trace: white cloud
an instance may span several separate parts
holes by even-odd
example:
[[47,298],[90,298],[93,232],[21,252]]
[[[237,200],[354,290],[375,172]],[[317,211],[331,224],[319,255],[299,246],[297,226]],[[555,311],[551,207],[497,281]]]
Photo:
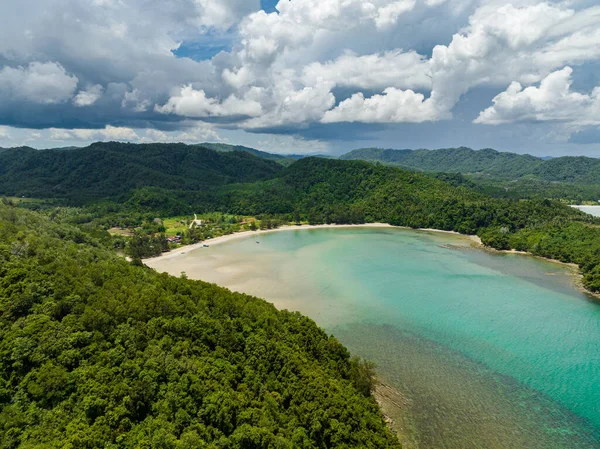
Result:
[[[95,0],[86,4],[64,0],[24,0],[20,2],[0,2],[0,121],[14,118],[14,102],[20,102],[19,127],[62,127],[76,119],[90,128],[102,122],[138,125],[154,121],[176,123],[183,133],[190,133],[187,117],[226,124],[228,128],[253,130],[281,128],[278,132],[300,130],[320,122],[356,121],[375,122],[418,122],[447,119],[463,95],[477,87],[505,89],[513,80],[527,87],[566,65],[573,67],[600,59],[600,6],[583,8],[593,2],[567,0],[280,0],[277,14],[259,11],[259,0],[179,0],[175,3],[140,0]],[[173,50],[200,42],[231,49],[205,61],[174,57]],[[105,140],[105,134],[66,131],[72,140],[92,135]],[[349,97],[336,107],[336,92]],[[164,133],[170,140],[177,134]],[[142,133],[141,139],[153,137]]]
[[519,7],[509,4],[499,6],[494,2],[476,10],[469,20],[469,27],[462,33],[455,34],[449,45],[438,45],[433,49],[431,61],[431,71],[433,87],[431,96],[441,110],[450,111],[464,93],[476,86],[484,85],[499,86],[515,79],[525,82],[537,81],[556,67],[552,63],[539,65],[537,55],[547,49],[559,36],[552,36],[550,31],[575,15],[574,11],[545,3],[541,3]]
[[143,94],[139,89],[134,89],[131,91],[125,92],[121,104],[121,108],[130,108],[137,112],[144,112],[148,110],[152,105],[150,100],[141,98]]
[[259,139],[256,143],[256,147],[262,150],[278,154],[326,154],[330,152],[329,144],[320,140],[308,140],[296,136],[286,135],[259,135]]
[[4,126],[0,126],[0,139],[5,140],[11,140],[11,135],[8,129],[8,127]]
[[260,0],[194,0],[198,10],[198,23],[203,26],[227,29],[231,27],[247,15],[260,9]]
[[126,127],[117,127],[108,125],[103,129],[58,129],[54,128],[50,129],[50,134],[49,138],[52,140],[63,141],[71,140],[86,141],[100,140],[107,141],[137,141],[141,139],[133,129]]
[[292,124],[302,124],[318,121],[327,110],[334,106],[335,102],[335,96],[330,92],[331,86],[324,84],[318,85],[314,87],[305,87],[299,90],[294,90],[293,85],[290,81],[282,80],[272,90],[270,100],[274,102],[271,110],[267,113],[259,117],[249,120],[244,123],[244,127],[251,129],[282,126]]
[[600,87],[596,87],[590,95],[583,94],[571,91],[571,78],[572,70],[569,66],[561,70],[553,72],[541,81],[539,87],[531,86],[524,89],[519,82],[513,82],[506,91],[502,92],[493,99],[493,105],[480,113],[475,122],[494,125],[526,121],[556,121],[579,125],[600,125]]
[[145,132],[145,136],[140,140],[143,142],[149,142],[172,143],[176,142],[191,143],[200,143],[208,140],[213,141],[220,141],[222,140],[212,127],[204,123],[198,122],[194,126],[188,127],[185,131],[181,132],[169,133],[154,129],[147,129]]
[[[287,121],[286,117],[300,117],[310,120],[310,114],[277,114],[282,107],[283,98],[272,85],[290,85],[289,91],[295,92],[307,87],[320,89],[340,87],[373,90],[396,89],[388,91],[393,95],[378,96],[366,100],[359,95],[347,100],[322,119],[326,122],[341,119],[366,117],[368,121],[417,122],[451,117],[451,112],[462,95],[478,85],[501,86],[515,79],[527,83],[538,81],[556,68],[567,63],[581,63],[599,57],[600,49],[593,37],[600,32],[599,22],[588,18],[597,14],[597,7],[577,12],[560,5],[526,0],[509,4],[497,1],[486,1],[470,16],[468,27],[455,34],[448,45],[436,45],[430,59],[413,51],[392,50],[359,54],[346,49],[337,58],[320,60],[320,47],[330,48],[329,42],[336,42],[340,45],[357,44],[357,33],[377,34],[388,33],[384,24],[397,22],[404,15],[424,6],[411,1],[295,0],[278,4],[280,14],[255,13],[243,22],[241,30],[242,44],[234,70],[224,69],[223,78],[237,91],[260,84],[270,96],[262,99],[264,115],[239,125],[243,127],[253,127],[260,123],[281,125],[298,123],[298,119]],[[402,112],[394,113],[390,108],[397,101],[418,106],[412,115],[404,105]],[[374,108],[368,113],[341,113],[342,107],[355,109],[359,103]],[[399,90],[431,90],[430,98],[426,102],[413,92]],[[440,6],[444,1],[427,1],[425,6]],[[376,27],[364,27],[369,22]],[[386,112],[374,113],[374,109]]]
[[[418,0],[295,0],[291,1],[281,0],[277,6],[280,16],[293,23],[307,25],[319,28],[325,28],[337,30],[347,27],[353,27],[366,22],[373,24],[379,28],[385,28],[396,24],[400,16],[413,10]],[[437,6],[445,0],[430,0],[425,2],[425,6]]]
[[[181,88],[178,94],[171,97],[167,103],[162,106],[156,106],[155,110],[163,114],[176,114],[181,116],[198,118],[230,116],[259,116],[262,112],[261,104],[249,95],[244,100],[232,95],[221,102],[217,99],[207,97],[204,90],[196,90],[190,85]],[[256,93],[251,90],[250,93]]]
[[79,91],[73,100],[73,104],[78,107],[84,107],[93,105],[97,101],[101,98],[104,90],[101,85],[94,85],[84,91]]
[[350,52],[346,53],[335,60],[324,63],[317,62],[310,64],[304,68],[302,78],[305,84],[314,86],[320,83],[326,83],[333,86],[352,87],[363,89],[383,89],[387,87],[408,88],[430,88],[432,79],[428,76],[429,64],[426,58],[414,51],[404,52],[400,49],[387,52],[360,56]]
[[417,123],[428,121],[434,121],[440,118],[434,104],[430,99],[425,100],[424,96],[411,90],[401,90],[393,88],[384,89],[383,95],[375,95],[369,98],[365,98],[362,93],[355,94],[350,98],[342,102],[334,109],[326,112],[321,121],[324,123],[345,122],[388,123],[408,122]]
[[405,13],[412,10],[415,6],[417,0],[399,0],[388,4],[378,9],[374,17],[375,24],[379,28],[383,28],[392,26],[396,24],[400,16]]
[[0,93],[9,98],[17,101],[21,100],[44,104],[53,104],[65,102],[72,97],[78,83],[78,78],[72,75],[69,75],[61,65],[54,62],[45,63],[33,62],[26,66],[20,66],[15,68],[6,66],[0,72]]

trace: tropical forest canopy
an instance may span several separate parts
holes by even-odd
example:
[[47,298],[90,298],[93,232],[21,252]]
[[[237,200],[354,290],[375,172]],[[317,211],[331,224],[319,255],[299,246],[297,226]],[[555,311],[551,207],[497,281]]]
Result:
[[399,448],[399,443],[388,431],[371,393],[374,369],[367,363],[352,357],[336,339],[325,334],[313,321],[296,313],[278,311],[268,302],[198,281],[172,277],[124,261],[91,235],[71,226],[57,223],[43,215],[6,204],[0,206],[0,447],[163,448]]
[[362,160],[426,172],[463,175],[460,181],[479,191],[493,196],[511,198],[552,198],[575,203],[597,201],[600,197],[600,159],[585,157],[538,158],[530,155],[496,151],[491,149],[473,150],[469,148],[462,147],[434,150],[401,150],[374,148],[367,148],[354,150],[339,157],[344,160]]
[[198,146],[222,152],[241,151],[249,153],[262,158],[275,161],[284,166],[288,166],[296,160],[303,158],[305,156],[291,154],[283,155],[270,153],[252,148],[239,145],[232,145],[220,143],[203,143],[198,145]]
[[357,149],[343,155],[339,159],[348,160],[361,160],[384,163],[427,172],[441,172],[471,174],[503,180],[513,180],[524,178],[555,182],[582,183],[596,184],[600,183],[600,159],[580,156],[576,157],[566,156],[554,158],[540,158],[526,154],[518,154],[507,152],[499,152],[492,149],[473,150],[465,147],[434,150],[402,150],[371,148]]
[[159,187],[164,189],[209,190],[233,182],[248,182],[272,178],[282,169],[281,165],[242,151],[222,152],[181,144],[156,144],[140,145],[113,143],[98,143],[85,148],[69,150],[37,150],[25,147],[10,150],[0,153],[0,192],[5,195],[50,198],[65,198],[75,205],[106,199],[124,200],[133,189],[145,187]]

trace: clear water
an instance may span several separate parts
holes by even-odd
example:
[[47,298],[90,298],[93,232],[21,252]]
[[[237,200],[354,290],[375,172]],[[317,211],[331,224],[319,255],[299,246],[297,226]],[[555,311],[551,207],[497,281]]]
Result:
[[382,381],[398,389],[405,399],[393,416],[401,428],[407,448],[528,448],[600,448],[600,305],[573,287],[573,276],[563,266],[524,256],[492,253],[471,248],[467,239],[449,235],[395,229],[347,228],[278,232],[234,241],[152,263],[157,269],[217,283],[273,301],[278,307],[302,311],[338,338],[353,352],[376,362]]
[[600,205],[596,206],[595,206],[576,205],[578,206],[571,206],[578,209],[584,212],[597,217],[600,217]]

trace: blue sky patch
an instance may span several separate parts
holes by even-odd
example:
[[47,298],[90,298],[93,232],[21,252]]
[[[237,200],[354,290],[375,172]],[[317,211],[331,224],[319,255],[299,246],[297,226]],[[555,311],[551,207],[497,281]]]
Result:
[[278,1],[279,0],[261,0],[261,5],[262,9],[266,11],[268,13],[274,12],[276,11],[275,6],[277,5]]

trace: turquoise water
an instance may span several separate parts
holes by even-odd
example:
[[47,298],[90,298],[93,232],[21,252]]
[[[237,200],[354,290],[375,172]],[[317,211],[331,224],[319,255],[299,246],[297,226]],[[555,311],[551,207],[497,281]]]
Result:
[[351,351],[376,362],[382,381],[398,390],[405,399],[394,414],[408,448],[600,448],[600,305],[573,287],[573,276],[561,265],[519,255],[497,254],[471,248],[466,238],[398,229],[345,228],[277,232],[225,243],[154,263],[154,268],[179,274],[183,263],[188,276],[214,282],[272,300],[276,305],[305,313],[348,346]]

